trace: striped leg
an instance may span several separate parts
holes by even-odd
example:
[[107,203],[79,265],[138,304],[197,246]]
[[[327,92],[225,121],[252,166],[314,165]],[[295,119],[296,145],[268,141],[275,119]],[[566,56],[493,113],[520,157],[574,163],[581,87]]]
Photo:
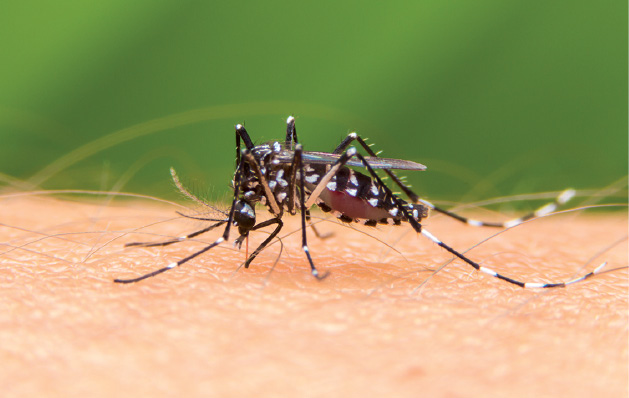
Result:
[[[204,233],[212,230],[224,224],[228,220],[221,220],[207,227],[187,235],[170,240],[166,241],[158,242],[133,242],[125,244],[125,247],[148,247],[167,246],[172,244],[181,242],[188,239],[191,239]],[[188,217],[190,218],[199,219],[207,221],[208,219],[199,218],[195,217]],[[209,220],[212,221],[217,221],[215,220]]]
[[236,168],[240,165],[242,153],[241,150],[241,138],[244,143],[247,150],[250,150],[254,148],[254,145],[249,136],[245,128],[241,124],[235,125],[236,141]]
[[[187,262],[211,249],[226,240],[225,234],[213,243],[207,246],[201,250],[187,257],[176,262],[171,263],[167,265],[167,266],[137,278],[127,279],[114,279],[114,282],[119,283],[123,283],[125,284],[138,282],[143,280],[157,275],[179,266]],[[226,231],[230,230],[227,226]]]
[[[368,144],[367,145],[364,139],[363,139],[354,132],[352,132],[341,142],[333,152],[335,154],[339,154],[343,152],[354,140],[358,141],[359,143],[368,154],[373,157],[377,157],[379,153],[375,153]],[[410,188],[410,186],[404,183],[401,178],[396,175],[392,170],[388,169],[383,169],[386,174],[393,180],[414,203],[417,203],[420,199],[418,195],[413,192]]]
[[173,167],[169,170],[175,184],[181,193],[190,199],[203,206],[211,209],[215,213],[220,214],[223,218],[189,216],[180,212],[176,212],[179,216],[197,220],[214,222],[216,223],[200,230],[184,236],[170,240],[161,242],[133,242],[125,244],[125,247],[137,246],[140,247],[148,247],[165,246],[193,238],[214,229],[227,222],[228,213],[198,198],[187,190],[180,181]]
[[582,276],[565,282],[553,283],[522,282],[500,274],[489,268],[481,266],[477,263],[471,260],[444,243],[426,230],[422,228],[421,233],[435,243],[462,260],[469,264],[477,270],[520,287],[525,288],[548,288],[565,287],[571,284],[585,280],[599,273],[603,267],[608,263],[605,262],[592,271]]
[[576,195],[574,189],[567,189],[562,192],[554,201],[543,206],[536,210],[521,217],[502,222],[487,222],[468,218],[438,207],[425,200],[421,199],[418,202],[423,204],[433,210],[448,216],[471,226],[480,227],[486,227],[509,228],[514,227],[530,219],[547,215],[555,211],[560,206],[564,204]]
[[[575,194],[574,189],[566,189],[552,202],[541,207],[535,211],[527,214],[521,217],[503,222],[488,222],[468,218],[436,206],[428,201],[421,199],[418,195],[414,193],[406,183],[392,171],[388,169],[383,169],[386,174],[394,181],[411,200],[414,203],[421,203],[433,210],[471,226],[482,227],[510,228],[520,224],[530,219],[543,216],[554,212],[557,208],[570,200]],[[353,131],[337,146],[333,153],[338,154],[347,148],[354,140],[358,141],[368,154],[373,157],[377,157],[377,155],[365,141]]]
[[357,153],[356,155],[362,162],[365,167],[382,188],[390,194],[394,201],[398,210],[403,212],[409,222],[414,229],[438,245],[457,257],[470,265],[477,270],[507,282],[523,288],[549,288],[564,287],[574,283],[582,281],[596,275],[607,263],[603,263],[594,270],[587,274],[569,281],[556,283],[521,282],[517,280],[500,274],[486,267],[481,266],[461,253],[444,243],[422,227],[408,212],[398,199],[382,181],[361,154]]
[[287,132],[285,142],[287,148],[293,148],[293,144],[298,144],[297,132],[296,131],[295,124],[295,120],[293,116],[289,116],[287,119]]
[[[143,280],[160,274],[174,268],[182,265],[225,241],[227,241],[229,237],[230,228],[233,222],[236,205],[240,191],[240,182],[242,175],[242,170],[239,166],[234,177],[234,196],[228,218],[226,222],[226,226],[222,236],[218,238],[215,242],[196,252],[191,255],[180,260],[169,264],[165,267],[136,278],[126,279],[115,279],[114,282],[119,283],[123,283],[125,284],[138,282]],[[200,230],[202,231],[197,231],[199,234],[207,231]]]
[[245,268],[248,268],[250,264],[257,256],[277,235],[283,227],[283,223],[280,218],[273,218],[262,222],[253,227],[251,230],[255,230],[274,224],[278,224],[276,228],[256,249],[253,253],[249,256],[244,265]]
[[[296,189],[297,184],[296,177],[297,166],[293,161],[293,166],[290,173],[289,185],[288,210],[290,214],[295,215],[295,200],[297,196]],[[293,116],[289,116],[287,119],[287,128],[285,144],[287,148],[292,148],[296,145],[299,144],[295,124],[295,120]],[[310,210],[307,207],[306,212],[306,220],[317,238],[321,239],[325,239],[333,235],[331,233],[321,234],[311,222]]]
[[[292,215],[296,215],[296,208],[295,201],[297,197],[297,192],[296,190],[297,186],[296,175],[298,167],[294,157],[291,168],[288,174],[289,178],[288,183],[288,192],[289,192],[288,196],[287,211]],[[291,115],[287,120],[287,130],[286,141],[285,143],[287,148],[293,148],[294,145],[298,145],[296,129],[295,128],[295,120]],[[307,216],[309,217],[309,213]]]
[[[295,153],[294,164],[298,166],[300,176],[299,180],[300,208],[300,213],[302,228],[302,248],[306,255],[310,265],[312,275],[319,280],[321,280],[328,276],[328,272],[322,275],[320,275],[314,264],[307,244],[306,213],[310,206],[306,203],[305,196],[305,173],[303,165],[302,154],[303,150],[301,145],[297,144],[295,147]],[[310,201],[319,187],[318,185],[311,195],[308,200]],[[344,157],[346,162],[349,158],[349,156],[342,156],[337,163],[341,162]],[[336,163],[330,170],[338,170],[341,166],[339,166],[335,169]],[[319,193],[315,194],[318,196],[321,190],[319,190]],[[325,187],[326,182],[322,187]],[[322,181],[326,178],[324,177]],[[331,175],[328,180],[331,178]]]

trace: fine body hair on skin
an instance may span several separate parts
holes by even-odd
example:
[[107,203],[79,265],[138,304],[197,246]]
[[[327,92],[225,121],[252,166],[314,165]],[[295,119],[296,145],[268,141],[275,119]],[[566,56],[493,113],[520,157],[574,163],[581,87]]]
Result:
[[[139,284],[118,285],[111,279],[125,272],[143,273],[188,254],[202,244],[192,241],[163,248],[123,248],[124,243],[140,238],[176,237],[194,227],[195,221],[172,222],[173,210],[146,202],[101,205],[83,200],[71,201],[33,196],[2,197],[0,240],[3,244],[0,259],[2,343],[3,370],[0,383],[8,396],[24,395],[73,396],[83,395],[106,396],[123,391],[131,395],[181,394],[230,396],[261,393],[265,395],[321,395],[332,390],[346,396],[382,395],[415,396],[418,391],[432,396],[550,396],[560,392],[572,396],[621,396],[627,392],[627,268],[627,260],[627,213],[585,214],[581,211],[534,220],[493,238],[470,251],[483,263],[503,272],[535,278],[567,279],[606,260],[610,271],[566,288],[540,291],[520,289],[473,270],[456,260],[435,275],[435,270],[452,259],[450,255],[417,235],[392,226],[356,232],[332,221],[316,225],[322,232],[335,234],[330,239],[310,239],[319,265],[331,274],[322,282],[311,277],[300,247],[298,217],[287,217],[281,245],[271,245],[248,270],[238,268],[245,254],[226,244],[182,267]],[[496,232],[469,227],[440,216],[429,220],[430,228],[466,250]],[[257,243],[266,237],[261,232],[250,237]],[[395,247],[396,253],[364,231]]]

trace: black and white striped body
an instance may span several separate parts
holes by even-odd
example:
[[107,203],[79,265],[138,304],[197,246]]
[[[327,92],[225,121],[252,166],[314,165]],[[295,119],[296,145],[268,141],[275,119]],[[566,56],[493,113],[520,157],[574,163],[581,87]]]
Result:
[[[344,166],[338,170],[318,196],[315,203],[323,212],[332,212],[341,221],[347,223],[354,222],[369,226],[380,224],[400,225],[408,220],[405,214],[399,210],[390,191],[379,188],[373,179],[359,172]],[[295,215],[296,207],[288,199],[294,194],[295,184],[289,183],[293,165],[282,162],[285,150],[279,142],[272,142],[254,147],[252,155],[260,166],[260,170],[280,209],[280,215],[283,210]],[[242,198],[252,205],[259,202],[267,206],[271,214],[275,212],[265,195],[264,187],[255,171],[245,163],[241,185]],[[304,163],[305,194],[311,195],[323,176],[330,171],[331,164],[312,164]],[[399,198],[395,198],[419,224],[428,214],[428,208],[421,204],[411,204]],[[301,178],[300,171],[295,171],[296,181]]]
[[[404,213],[399,210],[392,195],[387,191],[379,188],[373,179],[359,172],[343,166],[327,184],[325,189],[320,193],[316,203],[324,212],[332,212],[340,221],[348,223],[355,222],[370,226],[374,226],[378,224],[388,224],[397,225],[408,220]],[[306,188],[310,194],[321,178],[330,170],[330,165],[304,165]],[[428,209],[421,204],[413,205],[401,199],[396,199],[418,223],[428,215]]]

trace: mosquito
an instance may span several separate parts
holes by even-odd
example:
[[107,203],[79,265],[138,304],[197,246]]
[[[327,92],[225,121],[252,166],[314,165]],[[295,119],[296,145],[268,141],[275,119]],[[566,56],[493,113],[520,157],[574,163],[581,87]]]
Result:
[[[501,274],[476,262],[440,240],[421,225],[431,210],[472,226],[507,228],[513,227],[529,219],[549,214],[574,196],[575,190],[565,190],[554,201],[525,216],[501,223],[487,222],[468,218],[439,207],[419,197],[393,170],[424,171],[427,166],[411,161],[378,157],[364,139],[352,131],[331,153],[304,151],[298,140],[294,116],[287,119],[287,129],[285,142],[274,141],[255,146],[243,125],[235,125],[236,147],[236,168],[232,183],[234,192],[231,206],[228,212],[219,210],[205,202],[200,203],[215,210],[218,217],[203,217],[185,216],[212,223],[206,227],[183,237],[163,242],[134,242],[126,245],[147,247],[168,245],[190,239],[224,225],[223,234],[212,243],[186,257],[147,274],[132,279],[114,279],[118,283],[135,283],[180,266],[228,240],[233,227],[237,227],[239,236],[234,241],[239,248],[251,231],[271,226],[276,226],[270,234],[248,257],[244,264],[246,269],[258,255],[278,234],[283,226],[282,218],[285,213],[294,215],[300,212],[302,247],[310,266],[311,274],[319,280],[324,279],[329,273],[321,274],[315,266],[307,241],[307,226],[310,221],[310,208],[316,204],[323,212],[334,214],[342,223],[358,223],[368,226],[375,226],[379,224],[400,225],[406,222],[417,232],[479,271],[523,288],[550,288],[563,287],[589,278],[598,273],[607,263],[604,263],[591,272],[566,282],[551,283],[523,282]],[[392,192],[377,173],[377,169],[382,170],[407,196],[408,202]],[[272,218],[256,224],[255,206],[258,202],[265,205]],[[182,186],[173,170],[171,170],[176,185],[189,198],[200,201]],[[351,144],[356,141],[369,155],[364,156]],[[366,174],[359,172],[349,167],[364,168]]]

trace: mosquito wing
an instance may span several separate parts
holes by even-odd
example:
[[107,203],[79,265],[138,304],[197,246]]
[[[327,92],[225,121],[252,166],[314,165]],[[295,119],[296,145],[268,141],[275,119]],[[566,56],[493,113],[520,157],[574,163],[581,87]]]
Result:
[[[366,156],[365,159],[373,169],[389,169],[412,170],[426,170],[426,166],[412,161],[375,157],[370,157]],[[323,152],[304,152],[302,156],[304,162],[315,164],[334,164],[342,155]],[[364,167],[361,161],[357,159],[351,159],[347,163],[349,166]]]
[[[373,169],[386,169],[415,170],[422,171],[427,169],[426,166],[416,162],[404,160],[387,158],[365,156],[364,158]],[[325,152],[309,152],[303,152],[302,157],[303,161],[312,164],[334,164],[342,155]],[[281,152],[275,155],[275,159],[281,163],[292,163],[295,151],[284,149]],[[363,167],[362,161],[355,159],[351,159],[346,163],[348,166]]]

